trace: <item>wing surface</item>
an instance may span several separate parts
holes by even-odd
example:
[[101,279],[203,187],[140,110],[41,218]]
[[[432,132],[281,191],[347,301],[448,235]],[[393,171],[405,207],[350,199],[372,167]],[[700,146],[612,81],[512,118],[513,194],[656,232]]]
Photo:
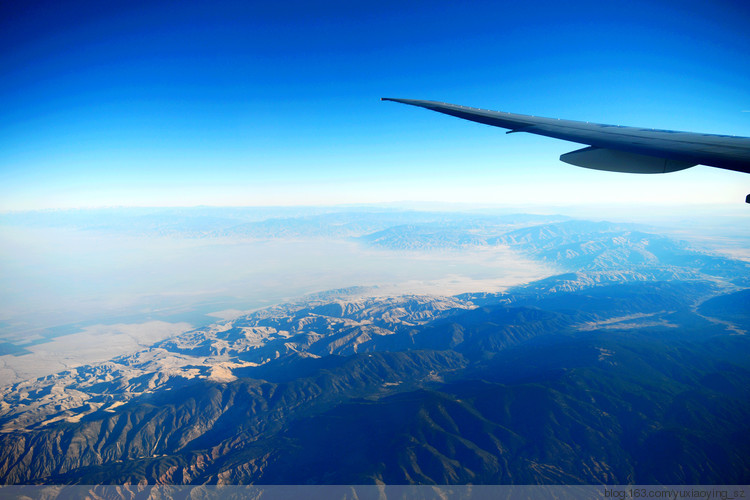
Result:
[[588,145],[589,147],[563,154],[559,159],[574,165],[601,170],[638,173],[665,173],[684,169],[698,164],[736,171],[750,173],[750,138],[744,137],[618,126],[500,112],[425,100],[383,98],[383,100],[413,105],[468,120],[510,130],[506,133],[525,132]]

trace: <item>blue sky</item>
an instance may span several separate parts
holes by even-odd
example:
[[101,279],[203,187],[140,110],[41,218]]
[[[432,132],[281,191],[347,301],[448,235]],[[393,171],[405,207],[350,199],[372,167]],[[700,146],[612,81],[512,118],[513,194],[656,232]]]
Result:
[[737,1],[453,2],[3,2],[0,18],[0,210],[109,206],[272,205],[434,201],[515,204],[557,203],[740,203],[750,189],[750,176],[701,166],[665,176],[637,176],[579,169],[557,161],[560,154],[578,148],[574,144],[492,128],[393,103],[378,101],[381,96],[431,99],[511,112],[616,124],[750,136],[750,10]]

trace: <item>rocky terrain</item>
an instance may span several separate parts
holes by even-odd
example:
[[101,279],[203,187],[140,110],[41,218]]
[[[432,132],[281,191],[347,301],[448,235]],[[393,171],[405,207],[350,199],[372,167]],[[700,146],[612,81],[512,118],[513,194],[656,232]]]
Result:
[[[620,225],[563,222],[511,230],[484,244],[504,244],[572,271],[497,293],[472,293],[449,297],[419,295],[366,297],[340,290],[273,307],[162,340],[134,354],[3,387],[0,415],[0,479],[9,484],[748,484],[750,467],[750,311],[747,263],[694,249],[687,244]],[[461,239],[434,236],[433,230],[397,229],[373,239],[373,244],[463,243]]]
[[718,293],[715,284],[705,282],[658,282],[614,285],[540,295],[532,305],[527,295],[479,306],[469,299],[414,296],[325,301],[279,306],[163,341],[135,354],[3,389],[1,470],[5,483],[358,483],[512,483],[733,482],[747,481],[749,436],[746,422],[750,381],[747,301],[744,292],[721,294],[701,303],[699,298]]
[[290,359],[304,358],[317,359],[334,354],[343,356],[376,350],[387,336],[423,324],[437,317],[473,307],[468,303],[450,298],[428,297],[401,297],[394,298],[290,304],[269,308],[236,320],[189,332],[161,342],[134,354],[115,358],[108,362],[79,368],[39,379],[26,381],[2,388],[2,409],[0,413],[0,432],[43,427],[58,421],[77,422],[84,416],[96,411],[110,411],[133,397],[179,386],[192,379],[203,379],[219,382],[229,382],[238,379],[234,372],[263,366],[288,363]]

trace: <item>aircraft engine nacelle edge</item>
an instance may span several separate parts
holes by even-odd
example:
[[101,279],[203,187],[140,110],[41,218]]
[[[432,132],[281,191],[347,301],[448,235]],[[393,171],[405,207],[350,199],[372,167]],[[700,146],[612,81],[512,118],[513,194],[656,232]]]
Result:
[[694,163],[686,162],[610,149],[598,148],[592,146],[564,154],[559,157],[561,161],[577,166],[591,169],[607,171],[644,174],[667,173],[681,170],[697,165]]

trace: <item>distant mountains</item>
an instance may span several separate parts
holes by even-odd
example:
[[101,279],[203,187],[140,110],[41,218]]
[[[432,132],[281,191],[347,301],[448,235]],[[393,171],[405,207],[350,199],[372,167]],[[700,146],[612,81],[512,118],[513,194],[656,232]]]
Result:
[[[451,249],[500,245],[506,245],[535,259],[556,265],[566,270],[592,272],[642,272],[659,279],[694,277],[699,274],[727,278],[741,286],[750,286],[750,265],[745,262],[695,249],[686,242],[647,232],[634,225],[576,220],[569,220],[560,222],[539,224],[503,232],[493,237],[486,229],[458,225],[452,226],[432,224],[398,226],[362,237],[367,243],[392,249]],[[499,227],[494,227],[492,232],[502,231]]]
[[197,207],[180,209],[150,209],[146,208],[23,212],[0,215],[0,223],[34,227],[66,227],[84,231],[98,231],[151,236],[157,235],[196,238],[242,238],[262,240],[317,239],[357,241],[369,246],[400,251],[462,250],[502,245],[567,271],[643,273],[647,279],[681,279],[703,275],[730,278],[739,286],[750,286],[749,263],[694,248],[686,242],[672,239],[641,225],[575,220],[565,216],[518,214],[493,215],[467,212],[424,212],[365,207],[344,211],[332,208],[223,208]]
[[515,228],[547,222],[567,220],[566,216],[554,216],[521,214],[491,215],[478,213],[409,211],[374,207],[354,207],[344,210],[340,208],[284,207],[260,207],[238,208],[196,207],[192,208],[125,208],[23,212],[0,214],[0,224],[28,227],[50,227],[133,235],[158,236],[175,236],[195,238],[239,238],[262,239],[315,238],[335,239],[364,237],[399,226],[421,226],[471,230],[482,230],[488,234],[495,234]]
[[137,353],[3,388],[0,414],[0,477],[5,484],[204,484],[747,484],[750,480],[750,301],[747,263],[695,249],[689,245],[627,225],[568,220],[529,222],[529,227],[504,227],[483,223],[427,222],[393,226],[359,237],[368,244],[403,249],[505,245],[569,271],[501,293],[473,293],[450,297],[414,295],[362,298],[344,290],[270,308],[163,340]]

